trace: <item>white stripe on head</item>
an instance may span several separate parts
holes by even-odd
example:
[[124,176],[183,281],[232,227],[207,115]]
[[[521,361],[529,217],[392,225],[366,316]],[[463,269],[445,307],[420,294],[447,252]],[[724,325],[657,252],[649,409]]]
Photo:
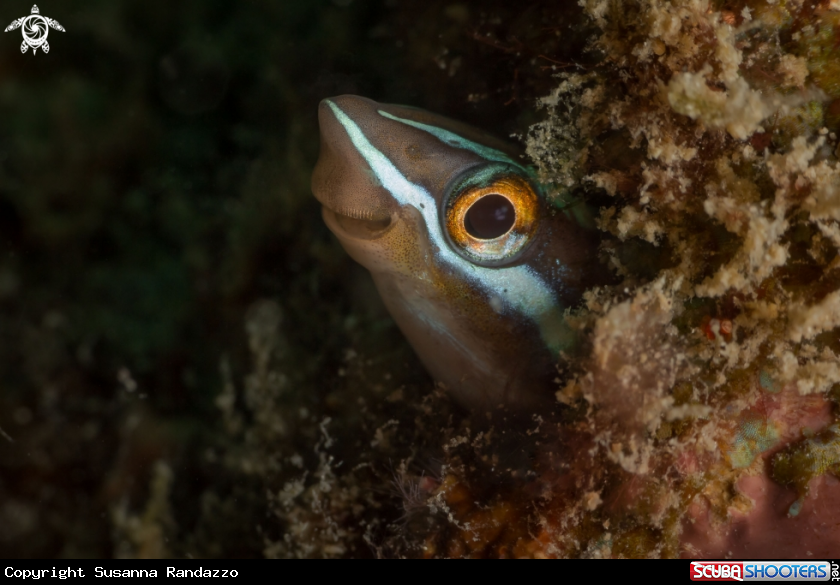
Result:
[[[435,200],[426,189],[409,181],[384,154],[372,145],[356,123],[331,101],[325,100],[338,120],[343,126],[356,149],[362,155],[381,184],[400,205],[409,205],[415,208],[422,216],[439,260],[454,268],[466,278],[476,284],[492,299],[499,299],[504,307],[518,312],[528,317],[539,327],[542,339],[551,350],[559,351],[571,342],[571,332],[565,324],[562,308],[558,306],[553,292],[539,276],[527,266],[521,265],[504,268],[490,268],[478,266],[467,261],[450,248],[442,233]],[[513,162],[505,157],[505,162]]]

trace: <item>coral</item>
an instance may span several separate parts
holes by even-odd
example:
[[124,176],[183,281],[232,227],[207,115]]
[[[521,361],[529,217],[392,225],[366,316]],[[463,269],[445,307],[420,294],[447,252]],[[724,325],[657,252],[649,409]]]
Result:
[[[840,177],[834,128],[826,126],[825,108],[835,96],[831,68],[837,53],[825,43],[837,17],[824,5],[685,2],[584,0],[581,4],[598,29],[589,48],[601,58],[582,73],[561,73],[557,88],[537,103],[547,114],[527,135],[528,152],[559,205],[575,196],[602,206],[597,226],[606,233],[603,256],[621,278],[619,285],[589,291],[571,320],[589,342],[586,349],[567,359],[557,395],[561,414],[538,431],[549,453],[538,450],[535,476],[518,484],[519,495],[470,496],[491,512],[514,504],[517,518],[527,517],[536,536],[529,541],[523,528],[511,549],[496,532],[459,533],[429,549],[438,554],[499,554],[508,550],[524,556],[668,556],[805,554],[813,549],[827,551],[840,536],[807,537],[834,498],[831,494],[806,498],[808,481],[836,470],[838,451],[828,393],[840,380],[837,338],[837,187]],[[782,495],[791,485],[799,496],[789,508],[757,496],[757,489]],[[752,541],[732,537],[727,526],[736,521],[770,536]],[[452,525],[462,526],[473,510],[452,506]],[[808,518],[787,527],[784,521],[808,509]],[[799,544],[785,544],[783,534],[803,535]],[[471,481],[464,477],[457,489],[470,491]]]
[[[568,318],[585,342],[558,362],[557,409],[527,420],[501,414],[482,420],[454,412],[441,424],[442,395],[429,398],[438,406],[375,418],[373,445],[400,460],[399,529],[380,516],[367,533],[378,554],[432,557],[570,557],[797,556],[829,553],[840,535],[834,534],[837,450],[832,403],[840,376],[837,337],[838,182],[836,89],[833,78],[835,15],[823,4],[638,0],[585,0],[580,4],[593,32],[585,57],[578,55],[577,71],[555,72],[557,86],[536,102],[545,115],[525,134],[526,149],[556,206],[583,200],[596,215],[591,224],[603,232],[602,257],[619,278],[617,285],[590,290]],[[289,484],[295,505],[287,510],[326,535],[330,521],[349,522],[360,472],[334,473],[329,491],[314,482]],[[405,454],[387,431],[398,427],[402,439],[436,452],[435,481],[416,483],[430,470],[418,464],[416,448]],[[380,455],[360,454],[355,469],[375,469]],[[317,489],[330,494],[330,506],[318,505]],[[566,53],[548,56],[556,64],[568,61]],[[389,507],[376,497],[361,505]],[[440,435],[429,441],[428,428]]]
[[[602,189],[616,203],[602,211],[598,225],[619,241],[603,249],[624,280],[616,288],[589,292],[586,307],[577,314],[579,327],[590,332],[592,351],[557,397],[566,404],[587,404],[582,424],[594,437],[594,459],[619,467],[644,483],[661,476],[667,496],[653,514],[636,512],[638,525],[610,522],[610,528],[586,537],[602,555],[639,556],[716,551],[723,553],[713,525],[706,534],[681,535],[680,525],[696,519],[698,501],[705,501],[721,525],[740,514],[749,520],[753,505],[743,489],[744,478],[795,486],[802,497],[807,482],[836,465],[837,445],[821,431],[820,439],[802,439],[802,428],[831,424],[825,393],[839,381],[837,332],[835,202],[840,172],[831,128],[823,127],[823,108],[835,95],[826,58],[824,36],[834,29],[836,17],[823,3],[812,10],[793,3],[778,6],[729,3],[590,0],[582,4],[601,30],[593,45],[604,60],[585,76],[564,75],[556,94],[541,104],[549,110],[549,119],[529,135],[529,146],[542,175],[563,182],[571,165],[593,188]],[[617,250],[635,238],[667,249],[672,262],[650,278],[623,264]],[[559,502],[554,512],[562,517],[555,539],[567,538],[561,527],[586,522],[582,511]],[[659,538],[619,550],[614,543],[640,527],[659,532]],[[576,137],[577,154],[566,147],[531,146],[549,135]],[[610,501],[610,485],[591,481],[579,492],[599,493],[599,500]],[[752,552],[769,555],[774,550],[803,556],[806,550],[767,545]],[[817,254],[805,253],[826,236],[835,244]],[[617,147],[601,137],[620,131],[626,143]],[[781,511],[765,530],[784,532]],[[562,107],[576,114],[560,119],[553,111]],[[802,503],[796,505],[826,506],[818,500]],[[772,473],[762,470],[772,456]],[[763,392],[780,392],[781,400]]]

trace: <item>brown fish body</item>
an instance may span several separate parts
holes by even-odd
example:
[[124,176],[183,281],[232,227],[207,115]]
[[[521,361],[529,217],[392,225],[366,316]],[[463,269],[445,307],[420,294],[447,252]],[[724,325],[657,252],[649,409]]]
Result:
[[508,145],[465,125],[417,109],[383,104],[350,95],[322,101],[320,108],[321,154],[311,180],[314,195],[322,203],[324,220],[351,257],[369,270],[386,306],[430,373],[465,406],[485,410],[507,405],[517,409],[536,409],[554,399],[550,383],[561,351],[576,342],[563,313],[575,304],[598,272],[594,237],[568,214],[550,207],[529,169],[523,168]]

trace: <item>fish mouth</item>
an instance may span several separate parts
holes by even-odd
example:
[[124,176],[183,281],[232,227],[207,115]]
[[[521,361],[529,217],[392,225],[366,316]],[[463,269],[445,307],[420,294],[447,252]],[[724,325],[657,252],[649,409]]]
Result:
[[337,235],[360,240],[375,240],[387,233],[394,223],[393,219],[390,214],[383,217],[360,210],[343,209],[339,211],[322,204],[322,214],[325,222],[330,230]]
[[383,186],[364,155],[353,142],[350,132],[337,115],[352,118],[352,125],[360,124],[368,130],[381,122],[381,117],[375,109],[379,106],[373,101],[353,96],[341,96],[321,101],[318,114],[321,143],[319,158],[313,171],[311,185],[313,195],[322,204],[322,215],[329,228],[339,237],[356,240],[374,240],[385,234],[396,222],[400,207],[390,192]]

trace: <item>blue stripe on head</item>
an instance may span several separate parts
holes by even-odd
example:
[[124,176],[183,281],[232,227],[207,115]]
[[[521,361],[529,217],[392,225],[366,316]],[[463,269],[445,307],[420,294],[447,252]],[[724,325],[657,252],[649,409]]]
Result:
[[523,168],[518,163],[502,152],[487,146],[469,140],[457,134],[445,129],[408,119],[400,118],[382,110],[378,110],[379,114],[386,118],[406,124],[429,133],[450,146],[471,151],[488,160],[512,164],[520,168]]

